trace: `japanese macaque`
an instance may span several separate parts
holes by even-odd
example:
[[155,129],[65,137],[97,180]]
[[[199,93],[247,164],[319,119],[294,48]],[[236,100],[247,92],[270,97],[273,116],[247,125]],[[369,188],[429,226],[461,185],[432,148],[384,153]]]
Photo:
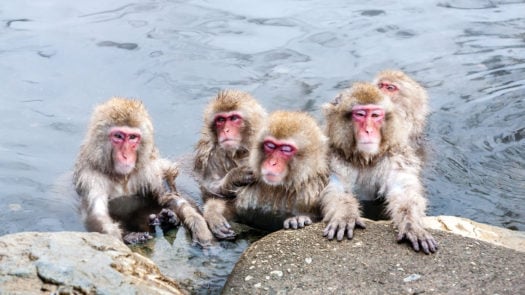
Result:
[[252,96],[245,92],[236,90],[219,91],[217,96],[211,100],[204,112],[204,122],[200,139],[197,145],[194,163],[194,172],[197,177],[205,204],[203,214],[215,236],[222,239],[234,238],[235,234],[227,224],[218,224],[210,217],[207,208],[218,206],[224,206],[224,197],[234,197],[237,187],[245,185],[255,181],[252,171],[248,166],[249,151],[256,134],[260,129],[267,116],[266,112]]
[[429,112],[428,107],[428,96],[426,90],[417,82],[401,71],[397,70],[385,70],[377,74],[373,82],[382,92],[390,98],[393,103],[399,107],[399,114],[411,124],[405,124],[407,128],[411,128],[409,132],[412,145],[420,152],[424,152],[423,143],[423,135],[426,124],[427,116]]
[[420,177],[422,162],[411,142],[413,118],[420,103],[410,104],[405,100],[403,104],[386,95],[375,85],[367,83],[355,83],[352,87],[339,94],[333,102],[324,105],[323,109],[326,119],[331,157],[330,164],[334,176],[331,184],[332,188],[338,186],[340,190],[347,194],[355,194],[362,201],[384,200],[386,207],[386,213],[392,220],[398,231],[397,241],[408,240],[416,251],[423,250],[426,254],[437,251],[438,246],[436,241],[423,227],[422,219],[425,215],[427,201],[424,195],[424,190]]
[[[122,98],[113,98],[97,106],[93,112],[90,125],[76,162],[73,180],[77,191],[81,199],[80,209],[86,230],[106,233],[121,238],[126,242],[133,243],[151,238],[147,232],[136,232],[148,229],[149,212],[135,216],[136,212],[143,212],[144,207],[160,209],[166,208],[174,211],[178,217],[169,219],[175,226],[181,219],[191,232],[194,241],[203,246],[207,245],[214,239],[203,217],[191,203],[177,193],[174,182],[178,172],[176,164],[160,157],[154,142],[153,126],[145,107],[140,101]],[[163,210],[159,216],[169,215]]]
[[326,138],[313,118],[306,113],[278,111],[271,114],[266,125],[258,135],[251,149],[249,163],[255,177],[255,182],[239,187],[236,191],[236,197],[225,202],[219,203],[206,203],[204,209],[208,216],[207,220],[209,224],[214,224],[218,227],[230,228],[228,221],[234,220],[263,230],[272,231],[284,228],[289,229],[301,228],[319,220],[324,216],[328,216],[327,221],[331,223],[338,222],[340,217],[348,217],[348,236],[352,238],[352,231],[355,225],[365,226],[360,218],[357,200],[352,199],[339,203],[330,192],[325,192],[330,173],[327,158],[328,147]]

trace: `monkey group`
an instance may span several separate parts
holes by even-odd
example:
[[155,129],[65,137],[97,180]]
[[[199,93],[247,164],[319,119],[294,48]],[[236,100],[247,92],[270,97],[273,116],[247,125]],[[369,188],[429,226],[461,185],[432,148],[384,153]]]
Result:
[[116,236],[128,243],[137,243],[150,239],[149,229],[153,223],[172,228],[181,222],[189,230],[195,243],[205,247],[217,240],[234,239],[236,235],[230,223],[237,222],[268,231],[302,228],[316,222],[325,222],[323,236],[330,240],[352,239],[355,228],[366,228],[363,217],[371,218],[365,209],[370,202],[381,204],[382,215],[392,220],[397,232],[397,242],[407,241],[414,250],[429,254],[437,251],[439,245],[429,232],[425,230],[422,222],[427,205],[420,174],[423,166],[424,132],[428,111],[427,92],[417,82],[401,71],[382,71],[370,82],[357,82],[323,105],[324,128],[310,115],[304,112],[278,110],[269,114],[249,93],[237,90],[221,90],[205,107],[200,138],[196,145],[193,160],[193,173],[198,183],[203,201],[202,209],[177,190],[175,180],[179,172],[176,162],[160,157],[154,141],[153,124],[143,104],[135,99],[113,98],[95,108],[76,162],[73,180],[80,199],[80,210],[86,229]]

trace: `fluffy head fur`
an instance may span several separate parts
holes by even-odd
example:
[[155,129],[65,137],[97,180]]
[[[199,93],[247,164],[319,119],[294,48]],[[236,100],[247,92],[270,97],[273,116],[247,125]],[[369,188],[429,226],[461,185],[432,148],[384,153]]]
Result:
[[[98,170],[107,175],[113,175],[112,145],[109,139],[109,131],[112,127],[119,126],[126,126],[140,129],[141,133],[141,141],[137,151],[137,161],[135,169],[139,169],[153,157],[156,157],[156,153],[153,135],[154,131],[152,122],[142,102],[136,100],[117,97],[114,97],[109,100],[97,106],[94,111],[91,118],[90,126],[80,151],[79,159],[86,159],[87,165],[94,170]],[[76,166],[80,165],[79,161]]]
[[219,92],[215,98],[208,104],[204,112],[204,121],[203,136],[200,138],[210,138],[214,141],[210,144],[217,145],[217,136],[215,128],[214,118],[217,113],[235,111],[239,112],[243,117],[245,125],[242,131],[242,142],[241,147],[247,149],[251,145],[251,141],[256,133],[262,125],[265,117],[266,117],[266,112],[254,98],[247,92],[236,90],[224,90]]
[[[407,127],[409,126],[407,122],[400,120],[402,118],[394,107],[390,99],[386,96],[373,84],[357,82],[349,89],[345,90],[338,95],[333,102],[323,105],[323,111],[327,122],[326,131],[329,139],[329,143],[331,150],[345,159],[357,165],[368,165],[376,160],[393,148],[397,146],[406,144],[408,141]],[[352,117],[352,108],[357,105],[366,105],[373,104],[381,106],[385,112],[385,119],[381,128],[381,140],[380,149],[378,153],[374,155],[365,154],[357,150],[357,143],[355,138]]]
[[421,136],[426,125],[427,116],[429,112],[428,105],[428,96],[426,90],[417,82],[403,72],[398,70],[384,70],[377,74],[373,82],[376,86],[381,82],[395,85],[399,90],[391,95],[389,95],[393,103],[399,105],[406,119],[412,121],[411,128],[411,136],[416,137]]
[[285,180],[284,186],[289,187],[300,187],[303,183],[307,182],[321,174],[324,175],[328,173],[327,153],[328,151],[327,140],[313,117],[305,113],[300,112],[276,111],[269,116],[267,125],[258,135],[250,156],[250,165],[257,175],[260,173],[260,168],[265,156],[263,146],[263,142],[266,136],[271,136],[279,140],[289,140],[296,144],[297,152],[290,162],[288,171],[290,171]]

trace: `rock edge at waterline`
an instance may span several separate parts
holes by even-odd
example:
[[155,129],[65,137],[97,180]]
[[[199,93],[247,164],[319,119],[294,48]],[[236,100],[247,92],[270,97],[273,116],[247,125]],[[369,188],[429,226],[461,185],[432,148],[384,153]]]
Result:
[[151,260],[131,251],[126,245],[119,240],[111,236],[97,233],[75,232],[23,232],[0,237],[0,294],[186,294],[175,281],[161,274],[158,268]]

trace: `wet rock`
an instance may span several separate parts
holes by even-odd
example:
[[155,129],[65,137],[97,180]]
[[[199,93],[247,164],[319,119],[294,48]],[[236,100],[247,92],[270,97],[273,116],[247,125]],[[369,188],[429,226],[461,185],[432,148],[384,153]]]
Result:
[[186,294],[175,281],[162,275],[155,264],[147,258],[133,252],[119,240],[110,236],[96,233],[71,232],[43,233],[28,232],[8,235],[0,237],[0,294]]
[[[521,233],[486,225],[482,225],[465,219],[441,216],[428,218],[425,222],[435,228],[442,228],[446,225],[445,230],[430,229],[440,246],[438,252],[430,255],[415,252],[405,243],[398,244],[395,240],[395,231],[391,222],[375,222],[368,220],[366,230],[355,230],[353,240],[345,240],[341,242],[328,241],[322,237],[323,223],[318,223],[299,230],[284,230],[273,233],[252,244],[245,252],[234,268],[223,290],[223,294],[418,294],[525,294],[525,249],[520,246],[525,240]],[[472,235],[475,233],[476,240],[452,232]],[[499,245],[480,240],[498,241]],[[275,270],[281,271],[282,276],[276,276]]]

